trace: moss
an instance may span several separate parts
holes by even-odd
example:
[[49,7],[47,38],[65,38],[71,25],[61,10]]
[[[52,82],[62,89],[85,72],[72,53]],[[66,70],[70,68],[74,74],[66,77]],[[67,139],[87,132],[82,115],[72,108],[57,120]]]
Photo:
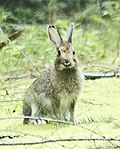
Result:
[[[0,134],[3,135],[11,134],[20,135],[20,137],[11,139],[7,138],[0,140],[0,143],[15,142],[34,142],[39,141],[44,139],[67,138],[74,137],[78,138],[95,137],[100,138],[103,136],[112,138],[120,136],[120,127],[119,123],[120,119],[120,107],[119,109],[120,101],[119,99],[120,95],[120,78],[111,78],[107,79],[101,79],[92,81],[86,80],[83,94],[81,98],[77,103],[76,110],[76,121],[80,123],[73,126],[53,123],[50,123],[46,125],[22,125],[22,119],[11,119],[1,120],[0,130]],[[22,115],[22,101],[26,88],[33,82],[33,79],[22,79],[18,80],[6,81],[4,82],[4,86],[1,94],[5,93],[4,92],[4,87],[8,89],[9,95],[4,96],[0,96],[0,101],[7,100],[5,101],[16,100],[21,100],[21,101],[9,102],[1,102],[0,107],[1,111],[0,112],[1,117],[5,117],[20,116]],[[50,148],[70,148],[68,147],[75,148],[83,149],[90,148],[103,148],[112,147],[110,142],[102,142],[102,146],[100,141],[93,142],[89,141],[81,142],[68,142],[50,143],[46,144],[29,146],[29,148],[41,148],[45,149]],[[24,146],[14,146],[6,147],[5,148],[15,149],[18,148],[27,148]],[[114,142],[114,146],[119,145],[119,142]]]

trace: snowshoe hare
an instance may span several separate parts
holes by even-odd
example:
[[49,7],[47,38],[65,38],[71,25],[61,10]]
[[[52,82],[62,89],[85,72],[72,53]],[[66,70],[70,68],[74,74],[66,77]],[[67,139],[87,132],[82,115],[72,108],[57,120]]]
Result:
[[[24,116],[39,117],[47,117],[56,118],[62,120],[69,120],[73,122],[74,122],[74,114],[75,106],[76,102],[79,97],[83,84],[83,75],[77,58],[75,53],[75,49],[73,48],[72,41],[73,23],[71,23],[70,22],[67,42],[63,42],[62,38],[57,30],[55,26],[51,25],[48,28],[48,34],[50,39],[54,44],[56,46],[57,54],[54,64],[54,67],[47,71],[43,72],[39,78],[35,80],[31,86],[30,86],[26,92],[24,101],[23,102],[23,112]],[[41,120],[35,120],[28,118],[24,118],[23,124],[28,124],[41,124]]]

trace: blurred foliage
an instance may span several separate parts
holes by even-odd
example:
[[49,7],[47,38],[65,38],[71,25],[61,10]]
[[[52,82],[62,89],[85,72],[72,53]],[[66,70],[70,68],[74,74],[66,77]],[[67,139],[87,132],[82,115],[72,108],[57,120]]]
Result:
[[100,15],[103,17],[111,17],[116,14],[119,10],[120,7],[119,0],[96,0],[98,1],[92,0],[73,0],[75,1],[67,0],[21,0],[12,0],[6,1],[2,0],[0,1],[0,5],[8,14],[8,12],[12,13],[12,17],[9,13],[9,17],[7,17],[7,21],[10,22],[14,23],[37,24],[35,23],[44,24],[54,22],[54,24],[57,20],[58,19],[68,19],[73,20],[78,22],[79,21],[84,24],[90,21],[90,17],[96,14],[96,15]]
[[[87,0],[89,1],[78,0],[74,1],[66,0],[68,1],[62,0],[63,1],[57,0],[17,0],[19,1],[11,0],[7,1],[1,0],[0,3],[0,21],[1,27],[4,32],[8,34],[13,31],[17,29],[22,28],[26,31],[17,39],[14,42],[13,40],[14,46],[9,43],[9,44],[0,51],[1,54],[0,59],[0,65],[3,75],[9,73],[9,74],[27,72],[35,72],[35,70],[26,58],[21,54],[19,50],[23,51],[26,55],[33,63],[37,67],[40,69],[50,68],[48,67],[53,64],[56,55],[56,51],[54,46],[50,42],[47,35],[47,23],[55,23],[63,37],[66,40],[68,25],[70,21],[75,21],[75,26],[73,38],[73,43],[76,50],[79,58],[82,62],[86,69],[87,65],[91,63],[98,64],[96,63],[107,62],[110,66],[114,61],[116,66],[119,66],[120,59],[115,59],[116,55],[119,57],[120,41],[120,4],[118,0],[114,1],[102,0],[95,1]],[[0,31],[0,43],[7,41],[6,36]]]

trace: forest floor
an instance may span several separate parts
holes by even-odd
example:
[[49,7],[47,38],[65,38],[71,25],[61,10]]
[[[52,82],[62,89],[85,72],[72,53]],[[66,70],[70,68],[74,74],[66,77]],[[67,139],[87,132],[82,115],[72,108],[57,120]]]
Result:
[[[34,80],[29,78],[30,79],[23,78],[25,79],[13,79],[5,81],[4,80],[0,82],[0,148],[11,149],[18,149],[16,148],[23,149],[29,148],[39,149],[37,148],[44,149],[64,149],[62,148],[69,149],[115,149],[120,148],[120,141],[107,141],[105,138],[120,139],[120,78],[113,78],[90,80],[86,80],[83,93],[80,100],[77,102],[75,116],[77,122],[76,125],[61,124],[55,123],[50,123],[43,125],[23,125],[23,119],[16,119],[14,118],[22,116],[22,99],[23,101],[25,91]],[[4,146],[7,142],[8,144],[15,143],[23,143],[42,142],[40,141],[55,139],[53,140],[62,139],[71,139],[73,138],[80,139],[84,139],[89,138],[87,139],[98,138],[104,141],[93,140],[89,141],[88,140],[80,141],[62,141],[54,142],[48,141],[48,143],[39,144],[35,145],[25,145],[11,146],[13,145],[8,146]]]

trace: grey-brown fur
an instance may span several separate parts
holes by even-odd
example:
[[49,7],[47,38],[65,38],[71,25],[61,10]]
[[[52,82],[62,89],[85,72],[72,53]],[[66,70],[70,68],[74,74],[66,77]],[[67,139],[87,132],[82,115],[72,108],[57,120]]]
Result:
[[[48,29],[49,36],[52,42],[55,44],[58,54],[54,63],[54,67],[50,70],[43,72],[41,76],[37,79],[35,81],[26,92],[25,97],[23,103],[23,112],[24,116],[44,117],[48,116],[49,117],[56,118],[64,120],[69,120],[74,121],[74,116],[75,104],[80,94],[83,84],[83,77],[77,57],[76,57],[74,49],[72,45],[72,34],[73,26],[74,25],[70,24],[69,36],[67,42],[63,42],[61,37],[58,32],[55,26],[49,26]],[[26,118],[25,118],[23,122],[24,124],[33,123],[40,123],[40,122]]]

